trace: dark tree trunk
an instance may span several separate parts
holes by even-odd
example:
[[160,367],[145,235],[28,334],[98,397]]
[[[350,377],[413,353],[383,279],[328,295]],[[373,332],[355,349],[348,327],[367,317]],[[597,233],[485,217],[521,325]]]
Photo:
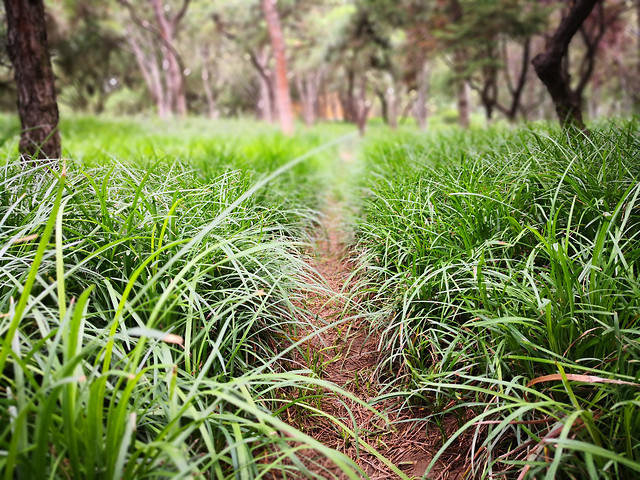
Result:
[[381,110],[381,114],[383,122],[388,125],[389,123],[389,116],[387,98],[384,90],[377,89],[376,94],[380,102]]
[[532,62],[538,76],[547,89],[551,97],[561,124],[565,128],[573,126],[582,130],[586,128],[582,117],[581,96],[580,92],[571,89],[569,73],[563,68],[563,61],[566,57],[571,40],[578,31],[599,0],[577,0],[548,41],[544,52],[536,56]]
[[357,101],[355,97],[355,70],[349,67],[345,67],[347,76],[347,86],[346,91],[341,92],[340,97],[340,101],[343,113],[343,117],[346,122],[357,123],[357,113],[356,111]]
[[511,104],[508,109],[504,109],[502,110],[510,122],[514,122],[517,118],[518,112],[523,110],[522,102],[522,98],[527,78],[531,46],[531,41],[528,37],[524,42],[522,48],[521,67],[517,82],[515,85],[513,85],[509,71],[507,55],[505,50],[504,60],[506,65],[505,74],[506,75],[508,88],[511,95]]
[[21,121],[22,131],[19,147],[21,155],[33,159],[59,159],[61,155],[61,146],[58,128],[59,116],[51,62],[48,50],[43,0],[4,0],[8,26],[7,35],[7,49],[14,67],[18,101],[18,110]]

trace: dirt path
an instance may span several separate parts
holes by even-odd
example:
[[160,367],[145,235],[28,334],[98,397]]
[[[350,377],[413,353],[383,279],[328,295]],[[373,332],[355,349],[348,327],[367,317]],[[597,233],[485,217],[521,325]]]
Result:
[[[366,403],[379,395],[381,386],[376,381],[375,370],[379,362],[378,337],[370,334],[367,322],[358,313],[358,300],[348,295],[353,267],[345,250],[349,229],[343,225],[343,206],[334,200],[330,200],[316,242],[316,249],[313,266],[325,280],[329,288],[326,292],[307,294],[307,307],[312,313],[311,323],[320,328],[335,322],[339,324],[315,336],[309,343],[304,362],[322,378],[350,392]],[[306,416],[298,426],[306,433],[353,459],[372,480],[403,478],[421,478],[435,451],[439,436],[428,438],[423,423],[411,421],[407,409],[400,413],[397,405],[390,403],[375,405],[376,410],[384,415],[383,419],[364,406],[326,391],[319,408],[326,414],[339,419],[352,429],[355,420],[361,438],[394,466],[396,471],[375,455],[356,445],[355,441],[333,422],[321,416]],[[341,473],[325,463],[314,469],[321,478],[345,478]]]

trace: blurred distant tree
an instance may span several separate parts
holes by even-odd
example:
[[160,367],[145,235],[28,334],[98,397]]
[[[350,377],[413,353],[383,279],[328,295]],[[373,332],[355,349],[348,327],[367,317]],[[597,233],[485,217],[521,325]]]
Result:
[[48,49],[44,7],[42,0],[4,0],[7,22],[7,49],[13,65],[18,99],[18,110],[21,121],[22,131],[19,146],[21,154],[30,159],[57,159],[61,157],[61,144],[58,130],[59,116],[53,73]]
[[54,54],[54,66],[57,78],[57,84],[60,92],[59,101],[67,104],[76,110],[98,114],[103,112],[108,95],[120,86],[125,73],[130,67],[122,50],[124,41],[120,32],[110,24],[111,11],[108,2],[95,2],[87,0],[67,0],[63,2],[52,3],[49,9],[48,36],[50,45]]
[[285,134],[290,134],[294,133],[293,114],[291,100],[291,95],[288,78],[288,73],[284,37],[279,15],[276,4],[276,0],[262,0],[262,6],[269,34],[272,49],[275,60],[275,99],[281,127]]
[[385,26],[381,23],[376,21],[371,5],[364,3],[356,3],[356,10],[353,14],[349,23],[346,27],[341,40],[335,46],[332,53],[333,59],[336,64],[342,67],[344,78],[342,82],[343,86],[340,92],[340,100],[344,114],[345,120],[356,123],[361,135],[364,134],[372,104],[368,94],[374,77],[374,72],[389,72],[391,68],[392,45]]
[[[289,48],[290,69],[294,79],[297,94],[305,124],[309,126],[313,125],[318,117],[328,113],[330,97],[327,93],[326,88],[337,65],[330,61],[330,50],[340,39],[344,27],[353,11],[352,7],[346,2],[335,0],[320,2],[309,0],[296,1],[296,8],[291,9],[285,25]],[[321,103],[325,108],[321,112]]]
[[433,12],[431,6],[424,2],[417,0],[411,0],[407,8],[407,20],[405,28],[407,37],[407,49],[404,75],[410,92],[414,92],[415,97],[412,98],[413,110],[417,124],[420,129],[426,128],[428,112],[427,106],[429,87],[429,61],[435,54],[437,44],[435,36],[429,27],[428,20]]
[[[429,75],[428,60],[435,56],[436,44],[432,29],[431,21],[435,8],[435,2],[419,0],[360,0],[366,6],[370,15],[377,27],[379,34],[388,39],[389,47],[393,54],[388,56],[385,72],[381,77],[387,81],[378,83],[376,90],[381,103],[383,118],[393,127],[398,121],[398,116],[402,116],[400,122],[411,109],[420,128],[425,128],[428,111],[427,106],[427,98],[429,83]],[[409,97],[401,114],[399,110],[402,97]]]
[[150,11],[127,0],[116,0],[122,5],[127,8],[132,25],[127,28],[126,38],[134,54],[148,88],[157,106],[159,116],[165,117],[171,114],[177,114],[184,117],[187,113],[187,103],[183,63],[181,57],[176,48],[176,39],[178,35],[180,24],[189,8],[190,0],[183,0],[174,14],[170,4],[166,4],[161,0],[147,0],[151,7]]
[[[466,106],[469,100],[465,88],[465,83],[477,91],[488,119],[491,119],[496,111],[503,113],[512,122],[522,110],[523,95],[528,73],[532,37],[543,29],[548,11],[536,0],[438,0],[430,24],[441,47],[452,52],[451,66],[459,85],[459,104],[461,125],[468,124]],[[514,50],[515,44],[519,45],[520,55],[519,69],[510,65],[509,52]]]
[[[456,26],[454,43],[463,44],[469,58],[467,72],[471,87],[477,91],[486,113],[487,119],[491,119],[496,110],[504,114],[507,119],[514,121],[522,108],[523,94],[529,67],[532,37],[541,32],[548,13],[547,9],[541,8],[538,0],[511,0],[493,1],[483,0],[472,4],[464,1],[463,6],[467,11],[460,24]],[[518,45],[520,50],[519,68],[513,78],[508,63],[508,50],[514,47],[514,43]],[[500,76],[504,79],[503,83],[508,93],[502,101],[500,94]]]
[[275,103],[275,76],[270,65],[271,53],[268,32],[266,28],[256,28],[265,18],[260,4],[253,0],[249,0],[240,5],[231,5],[223,1],[212,17],[218,33],[236,46],[238,56],[246,58],[256,72],[257,85],[257,94],[255,100],[255,107],[258,118],[271,123],[277,115]]

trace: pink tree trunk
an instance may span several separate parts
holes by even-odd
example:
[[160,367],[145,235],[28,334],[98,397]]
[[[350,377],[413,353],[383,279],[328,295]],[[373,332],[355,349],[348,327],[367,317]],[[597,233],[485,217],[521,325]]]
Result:
[[276,105],[282,130],[285,134],[290,135],[294,133],[293,114],[285,52],[285,47],[279,14],[276,8],[276,0],[262,0],[262,6],[269,33],[270,39],[275,60],[275,97]]

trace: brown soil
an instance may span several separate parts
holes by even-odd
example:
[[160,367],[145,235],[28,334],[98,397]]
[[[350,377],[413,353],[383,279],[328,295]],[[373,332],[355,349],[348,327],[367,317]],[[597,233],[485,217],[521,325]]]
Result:
[[[382,385],[378,385],[376,371],[380,361],[379,337],[370,332],[366,320],[358,316],[358,301],[348,294],[354,265],[349,260],[345,250],[347,230],[342,224],[341,205],[330,200],[317,239],[311,266],[323,277],[327,285],[326,292],[306,292],[306,307],[311,313],[309,331],[301,332],[301,336],[311,333],[312,329],[325,327],[332,322],[336,325],[317,334],[306,345],[308,351],[300,353],[298,361],[315,371],[318,376],[346,390],[364,402],[369,402],[380,394]],[[373,405],[379,415],[357,402],[324,390],[319,401],[319,409],[328,415],[337,418],[353,431],[355,422],[361,438],[409,478],[421,478],[442,441],[439,431],[430,427],[428,435],[423,413],[408,408],[400,409],[400,402],[391,400]],[[371,480],[402,478],[399,474],[361,446],[339,426],[322,415],[298,414],[293,418],[289,412],[292,424],[324,444],[343,453],[355,461]],[[314,457],[314,451],[305,451],[303,456],[313,472],[320,478],[347,478],[344,474],[325,460]],[[459,479],[461,472],[454,456],[446,460],[446,465],[440,462],[431,471],[428,478],[439,479]],[[447,430],[456,430],[452,421]]]

